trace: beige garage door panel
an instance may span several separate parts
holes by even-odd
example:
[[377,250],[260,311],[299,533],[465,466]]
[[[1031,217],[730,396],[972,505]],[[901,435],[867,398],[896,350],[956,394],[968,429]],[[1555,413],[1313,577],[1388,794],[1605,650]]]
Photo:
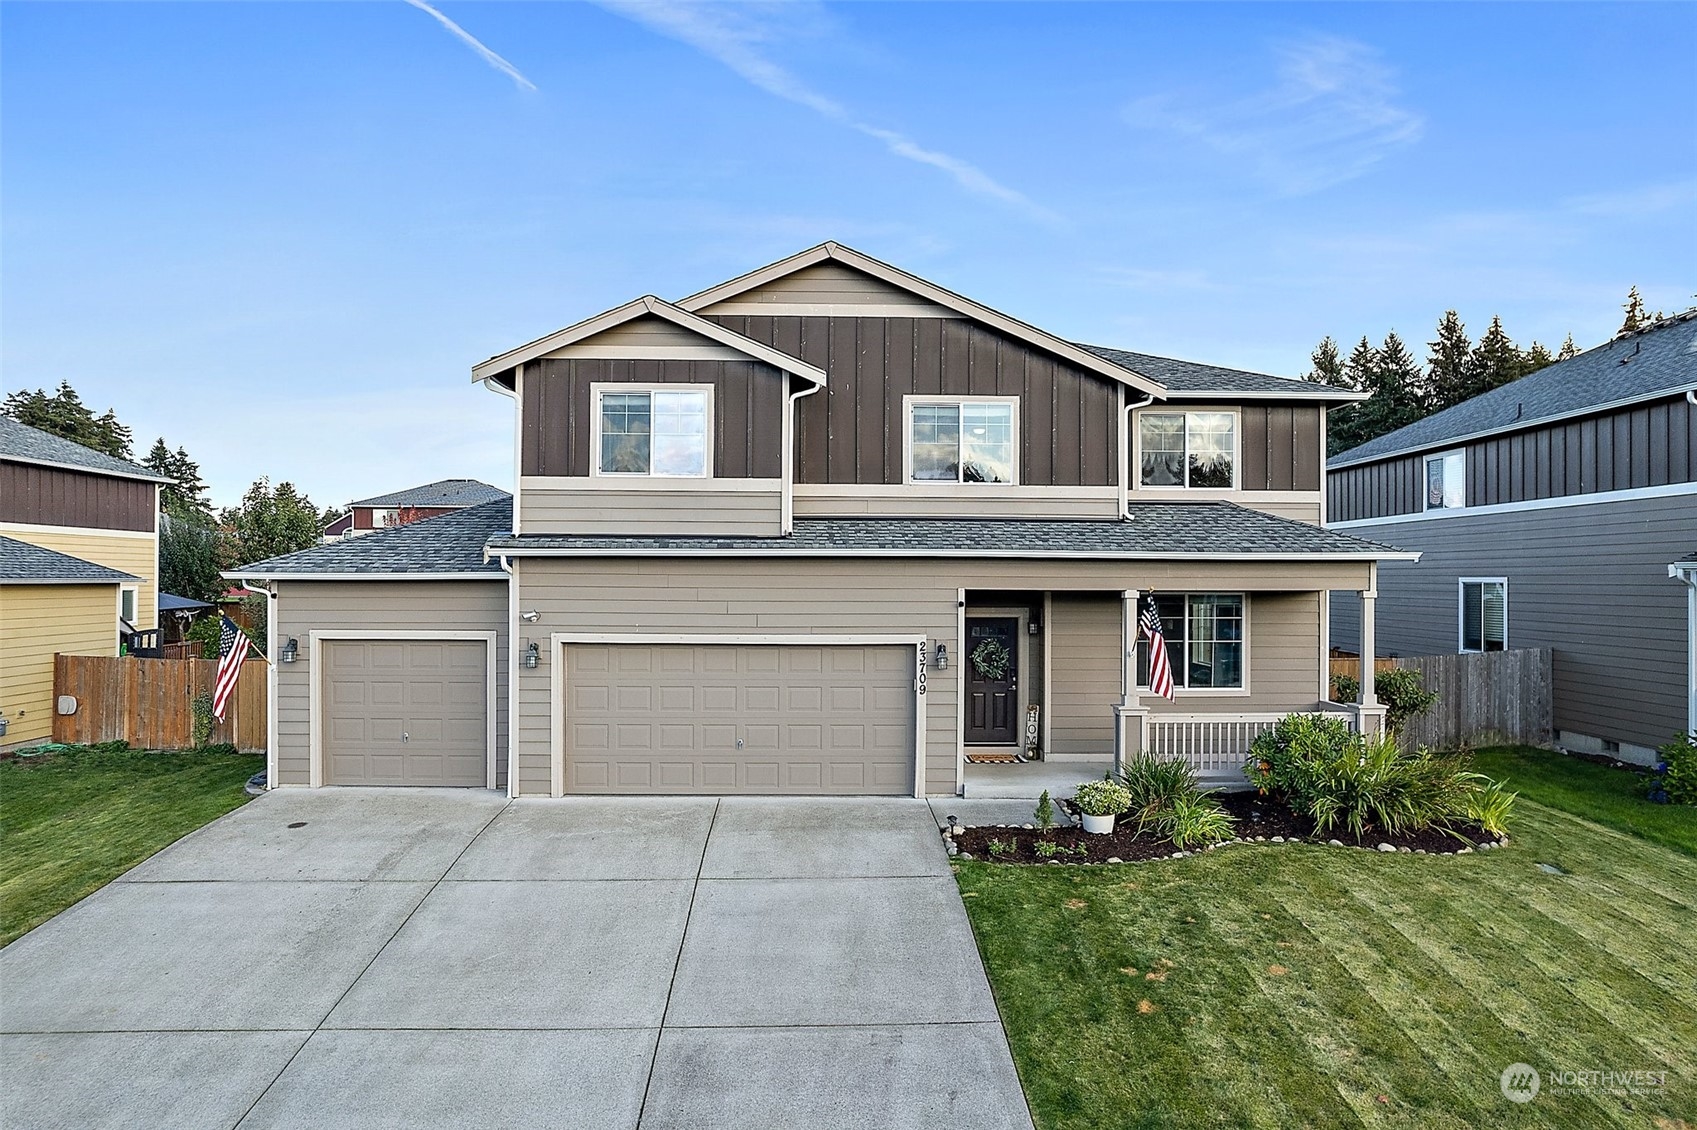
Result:
[[345,785],[424,785],[481,787],[486,784],[487,746],[487,646],[481,641],[408,641],[332,641],[325,644],[323,744],[326,783]]
[[566,657],[566,791],[573,793],[723,793],[912,795],[914,777],[913,649],[897,646],[712,645],[617,645],[568,645]]

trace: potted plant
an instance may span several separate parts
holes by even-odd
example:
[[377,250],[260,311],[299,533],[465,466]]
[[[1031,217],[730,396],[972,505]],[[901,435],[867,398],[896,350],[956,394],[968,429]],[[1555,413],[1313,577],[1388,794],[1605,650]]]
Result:
[[1128,808],[1131,802],[1131,795],[1123,786],[1111,780],[1100,780],[1080,784],[1075,791],[1074,803],[1080,813],[1084,830],[1090,833],[1104,834],[1113,832],[1115,816]]

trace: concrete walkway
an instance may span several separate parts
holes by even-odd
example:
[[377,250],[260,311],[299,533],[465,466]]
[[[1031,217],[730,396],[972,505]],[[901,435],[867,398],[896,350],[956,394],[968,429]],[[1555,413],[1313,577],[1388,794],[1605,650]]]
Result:
[[919,800],[593,799],[509,802],[493,793],[413,790],[273,792],[190,836],[0,952],[0,1122],[6,1127],[395,1127],[537,1126],[594,1128],[742,1126],[1031,1128],[1028,1111],[929,806]]

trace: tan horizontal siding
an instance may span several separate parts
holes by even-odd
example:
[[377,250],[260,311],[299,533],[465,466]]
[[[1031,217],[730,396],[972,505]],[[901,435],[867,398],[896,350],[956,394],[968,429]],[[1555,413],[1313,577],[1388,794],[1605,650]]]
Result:
[[310,680],[314,678],[308,641],[311,631],[370,631],[379,638],[384,631],[495,631],[496,699],[489,707],[496,713],[497,784],[505,785],[507,736],[508,590],[504,578],[487,581],[452,581],[282,582],[276,607],[278,641],[293,637],[299,640],[299,660],[277,666],[277,760],[279,785],[309,784],[310,740]]
[[731,535],[776,536],[781,532],[781,494],[777,488],[769,491],[688,489],[669,491],[648,489],[630,490],[612,486],[597,490],[549,490],[545,488],[526,488],[521,491],[520,523],[524,534],[659,535]]
[[800,270],[700,311],[704,314],[723,312],[726,307],[765,304],[810,304],[908,306],[928,310],[934,305],[922,297],[838,263],[821,263]]
[[53,719],[53,658],[56,653],[112,656],[117,654],[117,584],[53,585],[0,585],[0,710],[11,724],[0,746],[50,739]]
[[136,628],[141,629],[157,628],[158,563],[157,558],[157,536],[151,533],[118,535],[87,532],[16,530],[0,522],[0,534],[127,573],[139,577]]
[[1050,606],[1049,632],[1050,660],[1048,693],[1052,715],[1049,725],[1051,752],[1058,754],[1112,754],[1114,721],[1113,707],[1120,699],[1122,668],[1121,598],[1116,593],[1054,597]]

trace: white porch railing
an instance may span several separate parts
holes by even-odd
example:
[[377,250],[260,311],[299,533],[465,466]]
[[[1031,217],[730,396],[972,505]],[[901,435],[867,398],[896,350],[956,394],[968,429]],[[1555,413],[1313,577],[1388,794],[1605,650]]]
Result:
[[[1147,752],[1159,759],[1183,758],[1193,767],[1199,779],[1206,781],[1239,780],[1253,740],[1260,734],[1273,728],[1285,713],[1182,715],[1150,713],[1147,722]],[[1356,725],[1353,715],[1345,715],[1353,729]]]

